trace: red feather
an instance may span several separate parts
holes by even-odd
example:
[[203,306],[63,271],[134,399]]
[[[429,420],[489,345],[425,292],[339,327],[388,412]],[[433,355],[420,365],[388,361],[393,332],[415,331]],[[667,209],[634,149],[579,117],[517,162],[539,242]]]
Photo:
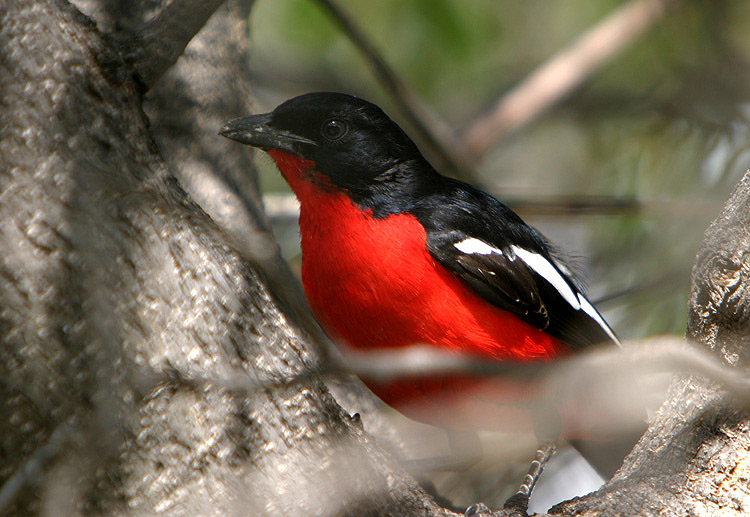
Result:
[[[488,303],[459,278],[436,262],[427,250],[425,230],[415,217],[407,213],[377,219],[354,203],[347,194],[333,186],[315,171],[314,162],[277,150],[270,150],[271,155],[300,201],[300,228],[302,239],[302,281],[308,301],[317,319],[332,338],[362,350],[404,347],[417,344],[433,345],[443,350],[466,352],[494,360],[522,360],[549,359],[571,352],[568,346],[507,312]],[[503,389],[498,390],[498,381],[486,382],[466,377],[404,381],[371,387],[384,401],[414,419],[455,428],[462,418],[450,400],[466,407],[465,395],[471,391],[472,415],[464,415],[474,422],[466,427],[493,429],[498,425],[488,413],[489,408],[496,412],[498,403],[506,404],[519,397],[518,390],[528,395],[528,388],[505,382]],[[450,423],[438,422],[437,409],[449,414]]]

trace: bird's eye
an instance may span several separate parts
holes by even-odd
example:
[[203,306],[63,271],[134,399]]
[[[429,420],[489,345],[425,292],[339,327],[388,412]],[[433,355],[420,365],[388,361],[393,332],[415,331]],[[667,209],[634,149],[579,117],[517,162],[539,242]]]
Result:
[[347,133],[348,129],[347,125],[344,121],[337,119],[330,119],[323,123],[321,130],[322,135],[329,140],[337,140],[343,137]]

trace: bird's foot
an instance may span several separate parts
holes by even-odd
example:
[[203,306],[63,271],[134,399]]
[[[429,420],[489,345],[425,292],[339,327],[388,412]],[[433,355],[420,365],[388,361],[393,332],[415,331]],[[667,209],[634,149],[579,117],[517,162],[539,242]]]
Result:
[[475,504],[466,509],[465,516],[518,517],[528,517],[529,498],[542,472],[544,467],[556,450],[556,444],[550,442],[540,445],[526,475],[523,482],[515,494],[506,500],[502,510],[493,511],[482,503]]

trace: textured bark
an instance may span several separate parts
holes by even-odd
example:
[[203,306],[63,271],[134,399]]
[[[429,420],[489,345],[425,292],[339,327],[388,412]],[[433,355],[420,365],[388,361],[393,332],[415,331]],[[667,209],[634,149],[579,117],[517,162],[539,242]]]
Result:
[[316,355],[278,306],[262,278],[211,219],[183,191],[159,155],[142,108],[141,83],[110,37],[105,39],[92,22],[63,1],[51,0],[13,0],[0,4],[0,89],[3,101],[0,134],[0,342],[0,426],[0,482],[20,487],[2,512],[10,514],[201,515],[289,515],[441,512],[407,475],[391,469],[389,459],[312,376],[303,384],[283,384],[285,380],[317,365]]
[[[565,515],[748,515],[750,509],[750,413],[719,386],[697,377],[679,377],[673,381],[668,398],[646,433],[626,460],[621,470],[600,490],[581,499],[559,505],[551,513]],[[718,217],[707,230],[693,270],[687,334],[689,339],[706,346],[733,367],[747,367],[749,363],[750,297],[750,176],[748,171],[739,183]]]
[[693,271],[687,337],[701,342],[721,356],[732,366],[747,367],[750,363],[750,171],[744,176],[733,192],[718,218],[708,228]]

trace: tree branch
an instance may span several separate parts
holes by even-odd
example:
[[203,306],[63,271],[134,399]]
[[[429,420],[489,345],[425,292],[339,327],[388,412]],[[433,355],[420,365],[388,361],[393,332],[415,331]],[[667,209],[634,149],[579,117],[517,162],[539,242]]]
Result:
[[463,158],[453,151],[457,146],[452,134],[446,129],[444,124],[436,123],[430,124],[429,119],[435,119],[434,115],[428,114],[426,109],[422,107],[421,102],[407,85],[387,63],[351,17],[333,0],[318,0],[318,2],[338,23],[347,36],[364,57],[374,73],[416,132],[419,139],[424,142],[439,161],[436,165],[442,170],[451,171],[455,174],[464,177],[468,175],[468,169]]
[[[673,381],[668,398],[651,423],[649,429],[626,460],[620,471],[600,490],[583,498],[561,504],[551,510],[554,515],[599,515],[599,509],[618,503],[618,512],[630,515],[653,514],[668,508],[671,514],[698,513],[709,515],[745,515],[750,507],[750,488],[747,484],[747,452],[750,448],[750,413],[745,400],[738,399],[719,385],[703,378],[680,376]],[[703,344],[728,365],[745,368],[750,364],[748,341],[750,323],[750,256],[747,252],[750,233],[750,170],[739,183],[721,213],[708,229],[693,272],[688,323],[688,336]],[[734,379],[745,384],[748,375],[744,370],[735,370]]]
[[490,111],[472,122],[465,131],[462,140],[463,154],[475,164],[479,162],[489,150],[507,135],[519,129],[539,116],[544,111],[567,95],[664,16],[668,8],[680,0],[630,0],[583,34],[572,44],[561,51],[535,70],[511,91],[503,95]]
[[750,365],[750,252],[750,171],[747,171],[736,187],[720,214],[707,229],[693,270],[687,333],[689,337],[702,342],[716,353],[721,355],[730,365],[745,366]]
[[[299,374],[319,362],[319,357],[270,292],[261,273],[233,247],[231,240],[189,197],[170,174],[155,145],[142,109],[139,88],[114,49],[89,19],[59,0],[21,0],[0,3],[0,88],[3,92],[0,170],[9,171],[0,181],[0,307],[0,413],[11,416],[0,423],[0,482],[19,470],[64,421],[76,419],[76,437],[92,451],[66,494],[69,513],[193,515],[228,515],[383,514],[424,515],[442,510],[337,404],[320,381],[240,393],[209,385],[199,390],[162,377],[173,370],[185,379],[247,377],[273,383]],[[54,487],[55,476],[43,476],[43,486],[13,498],[10,514],[34,514]],[[79,459],[80,450],[57,449],[63,465]],[[57,56],[53,64],[43,56]]]

